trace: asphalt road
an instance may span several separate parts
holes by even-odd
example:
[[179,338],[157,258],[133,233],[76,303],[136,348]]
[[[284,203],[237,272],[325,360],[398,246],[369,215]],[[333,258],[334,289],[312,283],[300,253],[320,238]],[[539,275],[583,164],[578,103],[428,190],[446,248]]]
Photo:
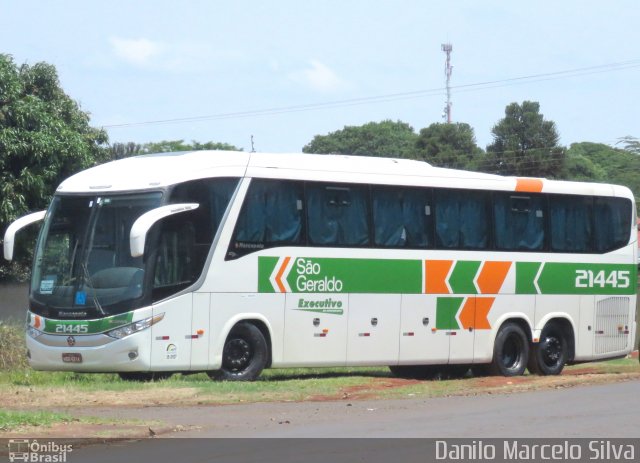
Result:
[[190,427],[189,431],[173,433],[169,437],[248,438],[313,438],[318,437],[341,438],[379,438],[470,437],[474,438],[495,437],[640,437],[640,380],[621,383],[566,388],[523,393],[416,399],[287,403],[264,403],[241,405],[212,406],[85,409],[83,414],[126,419],[161,420],[173,426],[180,425]]
[[[288,462],[365,461],[369,462],[418,461],[434,461],[434,442],[423,439],[388,439],[393,438],[465,438],[485,440],[492,438],[596,439],[619,438],[633,438],[637,447],[640,427],[640,380],[622,383],[512,394],[423,399],[253,404],[228,406],[162,407],[87,410],[87,414],[121,418],[158,419],[174,425],[190,426],[191,431],[170,433],[163,437],[135,442],[93,446],[77,449],[68,461],[96,462],[130,461],[231,462]],[[217,439],[175,439],[193,437],[221,438]]]

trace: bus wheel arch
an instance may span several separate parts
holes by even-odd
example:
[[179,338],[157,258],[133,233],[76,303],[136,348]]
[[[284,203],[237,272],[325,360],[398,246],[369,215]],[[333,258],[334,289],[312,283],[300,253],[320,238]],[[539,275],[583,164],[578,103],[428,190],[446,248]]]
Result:
[[531,337],[531,331],[527,322],[522,319],[516,318],[506,320],[500,325],[494,340],[494,346],[492,360],[489,365],[488,369],[491,374],[509,377],[522,375],[527,367],[529,356],[529,349]]
[[262,371],[270,363],[270,346],[268,329],[258,320],[243,320],[236,323],[231,329],[224,342],[221,369],[207,372],[210,378],[216,380],[243,381],[252,381],[258,378]]
[[528,368],[531,373],[542,375],[559,375],[562,371],[566,363],[570,362],[574,358],[575,352],[575,336],[572,324],[565,318],[554,318],[546,322],[540,334],[539,342],[531,344]]

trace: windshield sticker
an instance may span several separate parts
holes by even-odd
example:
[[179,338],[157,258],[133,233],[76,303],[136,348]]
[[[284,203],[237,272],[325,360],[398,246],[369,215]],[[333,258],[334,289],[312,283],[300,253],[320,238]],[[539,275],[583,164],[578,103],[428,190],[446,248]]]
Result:
[[78,305],[85,305],[86,303],[86,292],[82,291],[77,291],[75,295],[75,304]]
[[40,293],[43,294],[49,294],[47,295],[53,294],[53,290],[55,283],[55,279],[46,279],[41,281],[40,286]]

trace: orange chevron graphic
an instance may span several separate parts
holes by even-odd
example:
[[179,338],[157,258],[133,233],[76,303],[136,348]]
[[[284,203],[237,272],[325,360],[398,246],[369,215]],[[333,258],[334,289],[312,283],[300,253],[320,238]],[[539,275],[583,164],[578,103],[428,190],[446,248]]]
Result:
[[427,260],[424,262],[425,268],[425,293],[430,294],[450,294],[449,288],[447,286],[446,279],[454,261],[448,260]]
[[475,329],[491,329],[491,326],[489,322],[487,317],[490,310],[495,299],[494,297],[476,297],[474,324]]
[[280,292],[284,293],[286,292],[286,288],[282,282],[282,277],[285,270],[288,265],[291,258],[292,257],[285,257],[285,258],[282,265],[279,270],[275,278],[276,283],[280,291]]
[[476,297],[468,297],[465,301],[461,311],[459,315],[459,320],[462,326],[462,329],[467,329],[475,327],[475,305]]
[[495,299],[494,297],[468,297],[465,301],[461,310],[458,316],[462,329],[466,330],[470,328],[479,329],[491,329],[491,326],[488,320],[488,314]]
[[498,294],[503,284],[507,274],[511,266],[512,262],[496,261],[486,261],[483,266],[480,273],[477,278],[477,285],[481,294]]

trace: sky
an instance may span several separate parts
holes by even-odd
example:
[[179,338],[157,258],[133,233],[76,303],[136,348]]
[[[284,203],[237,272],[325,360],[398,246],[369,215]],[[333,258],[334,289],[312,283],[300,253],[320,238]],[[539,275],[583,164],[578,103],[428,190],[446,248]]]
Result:
[[466,122],[474,128],[477,142],[483,148],[492,141],[491,130],[511,102],[538,101],[545,118],[555,121],[563,145],[590,140],[613,145],[626,135],[639,137],[640,75],[640,5],[636,0],[596,1],[445,0],[435,1],[327,0],[237,1],[71,1],[0,0],[0,53],[10,54],[18,64],[44,61],[56,65],[63,89],[91,115],[91,125],[107,129],[110,142],[147,142],[170,140],[227,142],[248,151],[253,149],[268,152],[297,152],[315,136],[351,126],[389,119],[407,122],[417,131],[443,119],[445,84],[443,43],[452,43],[452,122]]

